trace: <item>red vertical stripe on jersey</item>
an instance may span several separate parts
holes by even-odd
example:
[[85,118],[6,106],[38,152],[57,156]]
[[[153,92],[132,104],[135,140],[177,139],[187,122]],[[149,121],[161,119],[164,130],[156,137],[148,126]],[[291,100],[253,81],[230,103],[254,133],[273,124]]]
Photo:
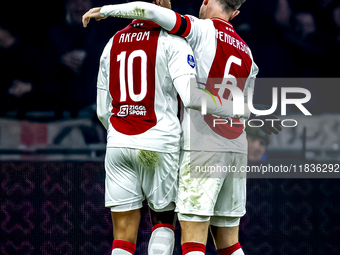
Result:
[[[156,115],[154,110],[155,90],[155,71],[157,44],[161,28],[154,23],[149,21],[141,21],[136,20],[115,35],[110,55],[110,83],[109,88],[112,98],[113,114],[110,119],[110,121],[115,130],[126,135],[136,135],[141,134],[154,127],[157,123]],[[143,81],[146,77],[146,93],[144,97],[142,91]],[[125,70],[121,72],[121,67]],[[139,99],[136,95],[141,95]]]
[[[234,56],[241,60],[241,66],[234,63],[231,64],[229,74],[237,78],[237,85],[243,92],[245,83],[251,71],[252,59],[248,54],[231,44],[236,43],[234,40],[226,40],[226,38],[234,38],[246,45],[245,43],[231,27],[229,23],[227,24],[222,20],[216,19],[212,19],[216,30],[216,37],[217,47],[215,57],[209,73],[209,78],[205,88],[217,97],[220,88],[215,88],[215,84],[221,84],[222,82],[227,62],[230,57]],[[209,114],[204,117],[206,122],[213,131],[224,138],[231,139],[237,139],[243,132],[244,124],[236,124],[241,122],[237,119],[232,119],[233,123],[231,127],[230,123],[214,126],[214,120],[221,119]],[[223,99],[228,99],[230,92],[227,88],[223,94]],[[220,34],[221,32],[221,41],[219,38]],[[209,81],[214,78],[213,82]]]

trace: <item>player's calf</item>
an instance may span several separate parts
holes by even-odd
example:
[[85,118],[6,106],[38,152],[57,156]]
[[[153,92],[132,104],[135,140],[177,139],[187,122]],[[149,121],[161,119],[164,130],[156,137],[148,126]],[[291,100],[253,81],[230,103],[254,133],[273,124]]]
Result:
[[[175,218],[175,214],[173,210],[169,211],[160,212],[156,212],[150,209],[150,214],[153,226],[148,248],[148,254],[151,255],[159,254],[164,255],[172,255],[174,250],[175,240],[175,236],[173,223]],[[175,205],[170,205],[173,207]],[[170,206],[167,207],[170,208]]]
[[161,254],[164,255],[172,255],[174,250],[175,240],[174,229],[173,225],[169,224],[168,224],[158,223],[160,224],[156,224],[152,229],[152,232],[148,248],[148,254],[151,255]]
[[[239,226],[239,217],[214,217],[214,219],[210,222],[216,226],[211,226],[211,228],[217,250],[219,255],[244,255],[242,248],[238,240]],[[229,225],[229,227],[218,227],[215,225],[225,225],[223,226]]]
[[244,255],[244,253],[241,246],[239,242],[229,247],[222,249],[218,250],[218,254],[221,255]]

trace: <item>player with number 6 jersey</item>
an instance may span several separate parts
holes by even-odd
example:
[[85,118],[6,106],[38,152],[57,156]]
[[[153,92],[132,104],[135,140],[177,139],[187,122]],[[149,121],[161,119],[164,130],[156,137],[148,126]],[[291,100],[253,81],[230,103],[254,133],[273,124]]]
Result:
[[[190,173],[193,166],[235,166],[239,169],[247,163],[247,143],[244,124],[244,119],[229,119],[223,122],[218,116],[210,115],[202,117],[200,113],[185,108],[182,125],[183,131],[183,142],[182,147],[184,151],[181,162],[177,206],[178,215],[182,229],[182,246],[183,254],[204,254],[206,239],[209,223],[214,226],[213,233],[219,254],[244,254],[238,242],[238,228],[240,219],[245,213],[246,189],[246,179],[229,173],[223,178],[215,178],[207,177],[206,172],[197,178],[191,178]],[[185,38],[193,50],[197,65],[198,77],[203,80],[203,88],[220,99],[232,100],[232,95],[227,85],[237,86],[243,93],[247,103],[248,89],[254,90],[254,83],[258,70],[249,48],[236,32],[229,21],[239,14],[239,8],[245,0],[203,0],[200,12],[200,19],[189,15],[182,16],[170,10],[141,2],[105,6],[100,9],[100,15],[98,19],[109,16],[152,20],[171,33]]]
[[[143,199],[147,200],[152,213],[166,213],[174,210],[177,193],[177,180],[179,164],[180,137],[181,129],[177,114],[178,109],[177,92],[180,96],[185,107],[201,110],[201,98],[206,96],[205,92],[197,88],[196,77],[196,62],[191,48],[184,39],[167,33],[158,25],[150,21],[134,20],[130,25],[115,34],[110,40],[106,46],[101,57],[97,86],[97,111],[99,119],[107,130],[107,148],[105,160],[106,179],[105,184],[105,206],[111,208],[114,232],[114,239],[112,254],[134,254],[140,215],[139,210],[142,206]],[[173,253],[174,239],[172,220],[165,222],[155,223],[149,244],[149,254],[155,254],[161,250],[164,255]],[[222,98],[223,107],[213,102],[219,99],[215,95],[214,99],[207,97],[207,112],[226,117],[233,117],[232,103]],[[248,107],[242,117],[250,116]],[[165,242],[161,240],[171,240]]]

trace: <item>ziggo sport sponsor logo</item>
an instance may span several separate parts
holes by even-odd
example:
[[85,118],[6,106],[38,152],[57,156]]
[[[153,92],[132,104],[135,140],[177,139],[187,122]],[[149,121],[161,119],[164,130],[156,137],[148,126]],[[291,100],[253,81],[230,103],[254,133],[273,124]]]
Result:
[[146,116],[147,112],[147,110],[145,106],[141,105],[122,105],[121,107],[120,105],[120,110],[117,114],[118,117],[125,117],[129,115],[135,115],[142,116]]

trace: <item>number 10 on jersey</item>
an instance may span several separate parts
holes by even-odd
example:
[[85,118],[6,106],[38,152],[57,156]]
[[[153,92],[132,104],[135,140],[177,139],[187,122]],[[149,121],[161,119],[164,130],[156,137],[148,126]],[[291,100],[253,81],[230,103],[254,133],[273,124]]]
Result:
[[[127,87],[128,89],[129,96],[134,102],[138,102],[142,101],[145,97],[147,93],[147,56],[144,50],[134,50],[127,58],[127,51],[122,51],[117,57],[117,62],[120,62],[119,76],[120,84],[120,102],[125,102],[127,99]],[[133,63],[135,58],[141,58],[141,88],[139,94],[135,94],[134,90],[133,67]],[[127,83],[128,87],[126,84],[126,70],[127,72]],[[126,64],[126,58],[127,60],[127,67]]]

